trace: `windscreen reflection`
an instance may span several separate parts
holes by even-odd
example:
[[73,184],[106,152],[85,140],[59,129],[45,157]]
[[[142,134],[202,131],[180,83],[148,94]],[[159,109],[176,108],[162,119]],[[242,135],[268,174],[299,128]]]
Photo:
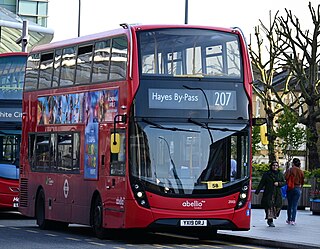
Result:
[[[202,193],[206,193],[206,190],[220,189],[244,178],[249,175],[248,162],[249,158],[248,129],[246,125],[225,125],[209,124],[207,128],[191,123],[156,123],[143,121],[135,123],[131,126],[130,157],[130,164],[132,176],[146,183],[146,185],[164,193],[173,194],[191,194],[198,190]],[[224,127],[228,127],[231,130],[226,131]]]

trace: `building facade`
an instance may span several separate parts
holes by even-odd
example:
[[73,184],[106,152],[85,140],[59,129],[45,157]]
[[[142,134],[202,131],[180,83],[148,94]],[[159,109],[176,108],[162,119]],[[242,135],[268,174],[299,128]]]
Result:
[[6,9],[15,14],[19,15],[22,19],[27,20],[47,28],[48,10],[48,0],[0,0],[0,7],[2,7]]

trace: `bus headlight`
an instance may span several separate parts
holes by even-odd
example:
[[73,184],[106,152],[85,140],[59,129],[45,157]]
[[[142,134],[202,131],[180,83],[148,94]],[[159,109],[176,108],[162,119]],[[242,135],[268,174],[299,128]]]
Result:
[[246,199],[247,198],[247,194],[245,193],[241,193],[240,196],[241,199]]
[[132,185],[132,189],[134,194],[134,196],[136,200],[139,205],[145,207],[145,208],[149,208],[150,207],[149,205],[145,191],[141,183],[140,183],[137,182]]
[[236,207],[236,209],[240,208],[244,206],[248,199],[249,182],[246,182],[242,187],[239,195]]
[[140,191],[138,192],[136,193],[138,194],[136,194],[138,198],[142,198],[143,197],[143,193]]
[[247,191],[248,189],[248,185],[244,185],[242,188],[243,191]]
[[242,207],[244,203],[242,202],[244,201],[239,201],[237,205],[238,208]]

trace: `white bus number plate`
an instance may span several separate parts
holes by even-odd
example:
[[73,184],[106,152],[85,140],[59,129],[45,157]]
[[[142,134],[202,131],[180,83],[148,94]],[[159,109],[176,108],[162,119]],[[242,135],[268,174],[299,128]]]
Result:
[[207,220],[181,220],[180,222],[180,226],[207,226]]

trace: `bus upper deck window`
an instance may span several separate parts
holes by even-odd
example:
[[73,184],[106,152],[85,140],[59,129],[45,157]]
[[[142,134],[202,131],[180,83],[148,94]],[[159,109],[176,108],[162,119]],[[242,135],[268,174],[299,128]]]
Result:
[[91,61],[93,49],[93,45],[88,45],[84,46],[80,46],[78,50],[78,54],[76,72],[76,84],[88,84],[90,81],[91,65]]
[[53,65],[53,52],[50,53],[44,54],[41,55],[40,69],[39,84],[38,88],[40,89],[43,88],[50,88],[51,86],[52,75]]
[[95,45],[92,70],[92,82],[107,81],[109,78],[109,68],[111,44],[111,40],[107,40],[105,41],[97,42]]
[[24,86],[25,90],[33,90],[37,89],[38,79],[38,74],[40,62],[40,55],[38,54],[33,54],[28,57],[28,59],[26,69],[25,84]]
[[60,86],[74,85],[73,84],[74,82],[74,78],[75,74],[74,75],[76,64],[76,48],[74,47],[71,47],[63,49],[62,61],[61,62],[60,82]]
[[52,87],[57,87],[59,85],[59,81],[61,65],[61,59],[62,51],[61,49],[57,49],[56,51],[55,49],[54,64],[54,69],[52,83]]
[[124,79],[126,76],[127,56],[128,49],[128,45],[127,41],[125,37],[120,37],[112,39],[112,51],[110,65],[110,80]]

